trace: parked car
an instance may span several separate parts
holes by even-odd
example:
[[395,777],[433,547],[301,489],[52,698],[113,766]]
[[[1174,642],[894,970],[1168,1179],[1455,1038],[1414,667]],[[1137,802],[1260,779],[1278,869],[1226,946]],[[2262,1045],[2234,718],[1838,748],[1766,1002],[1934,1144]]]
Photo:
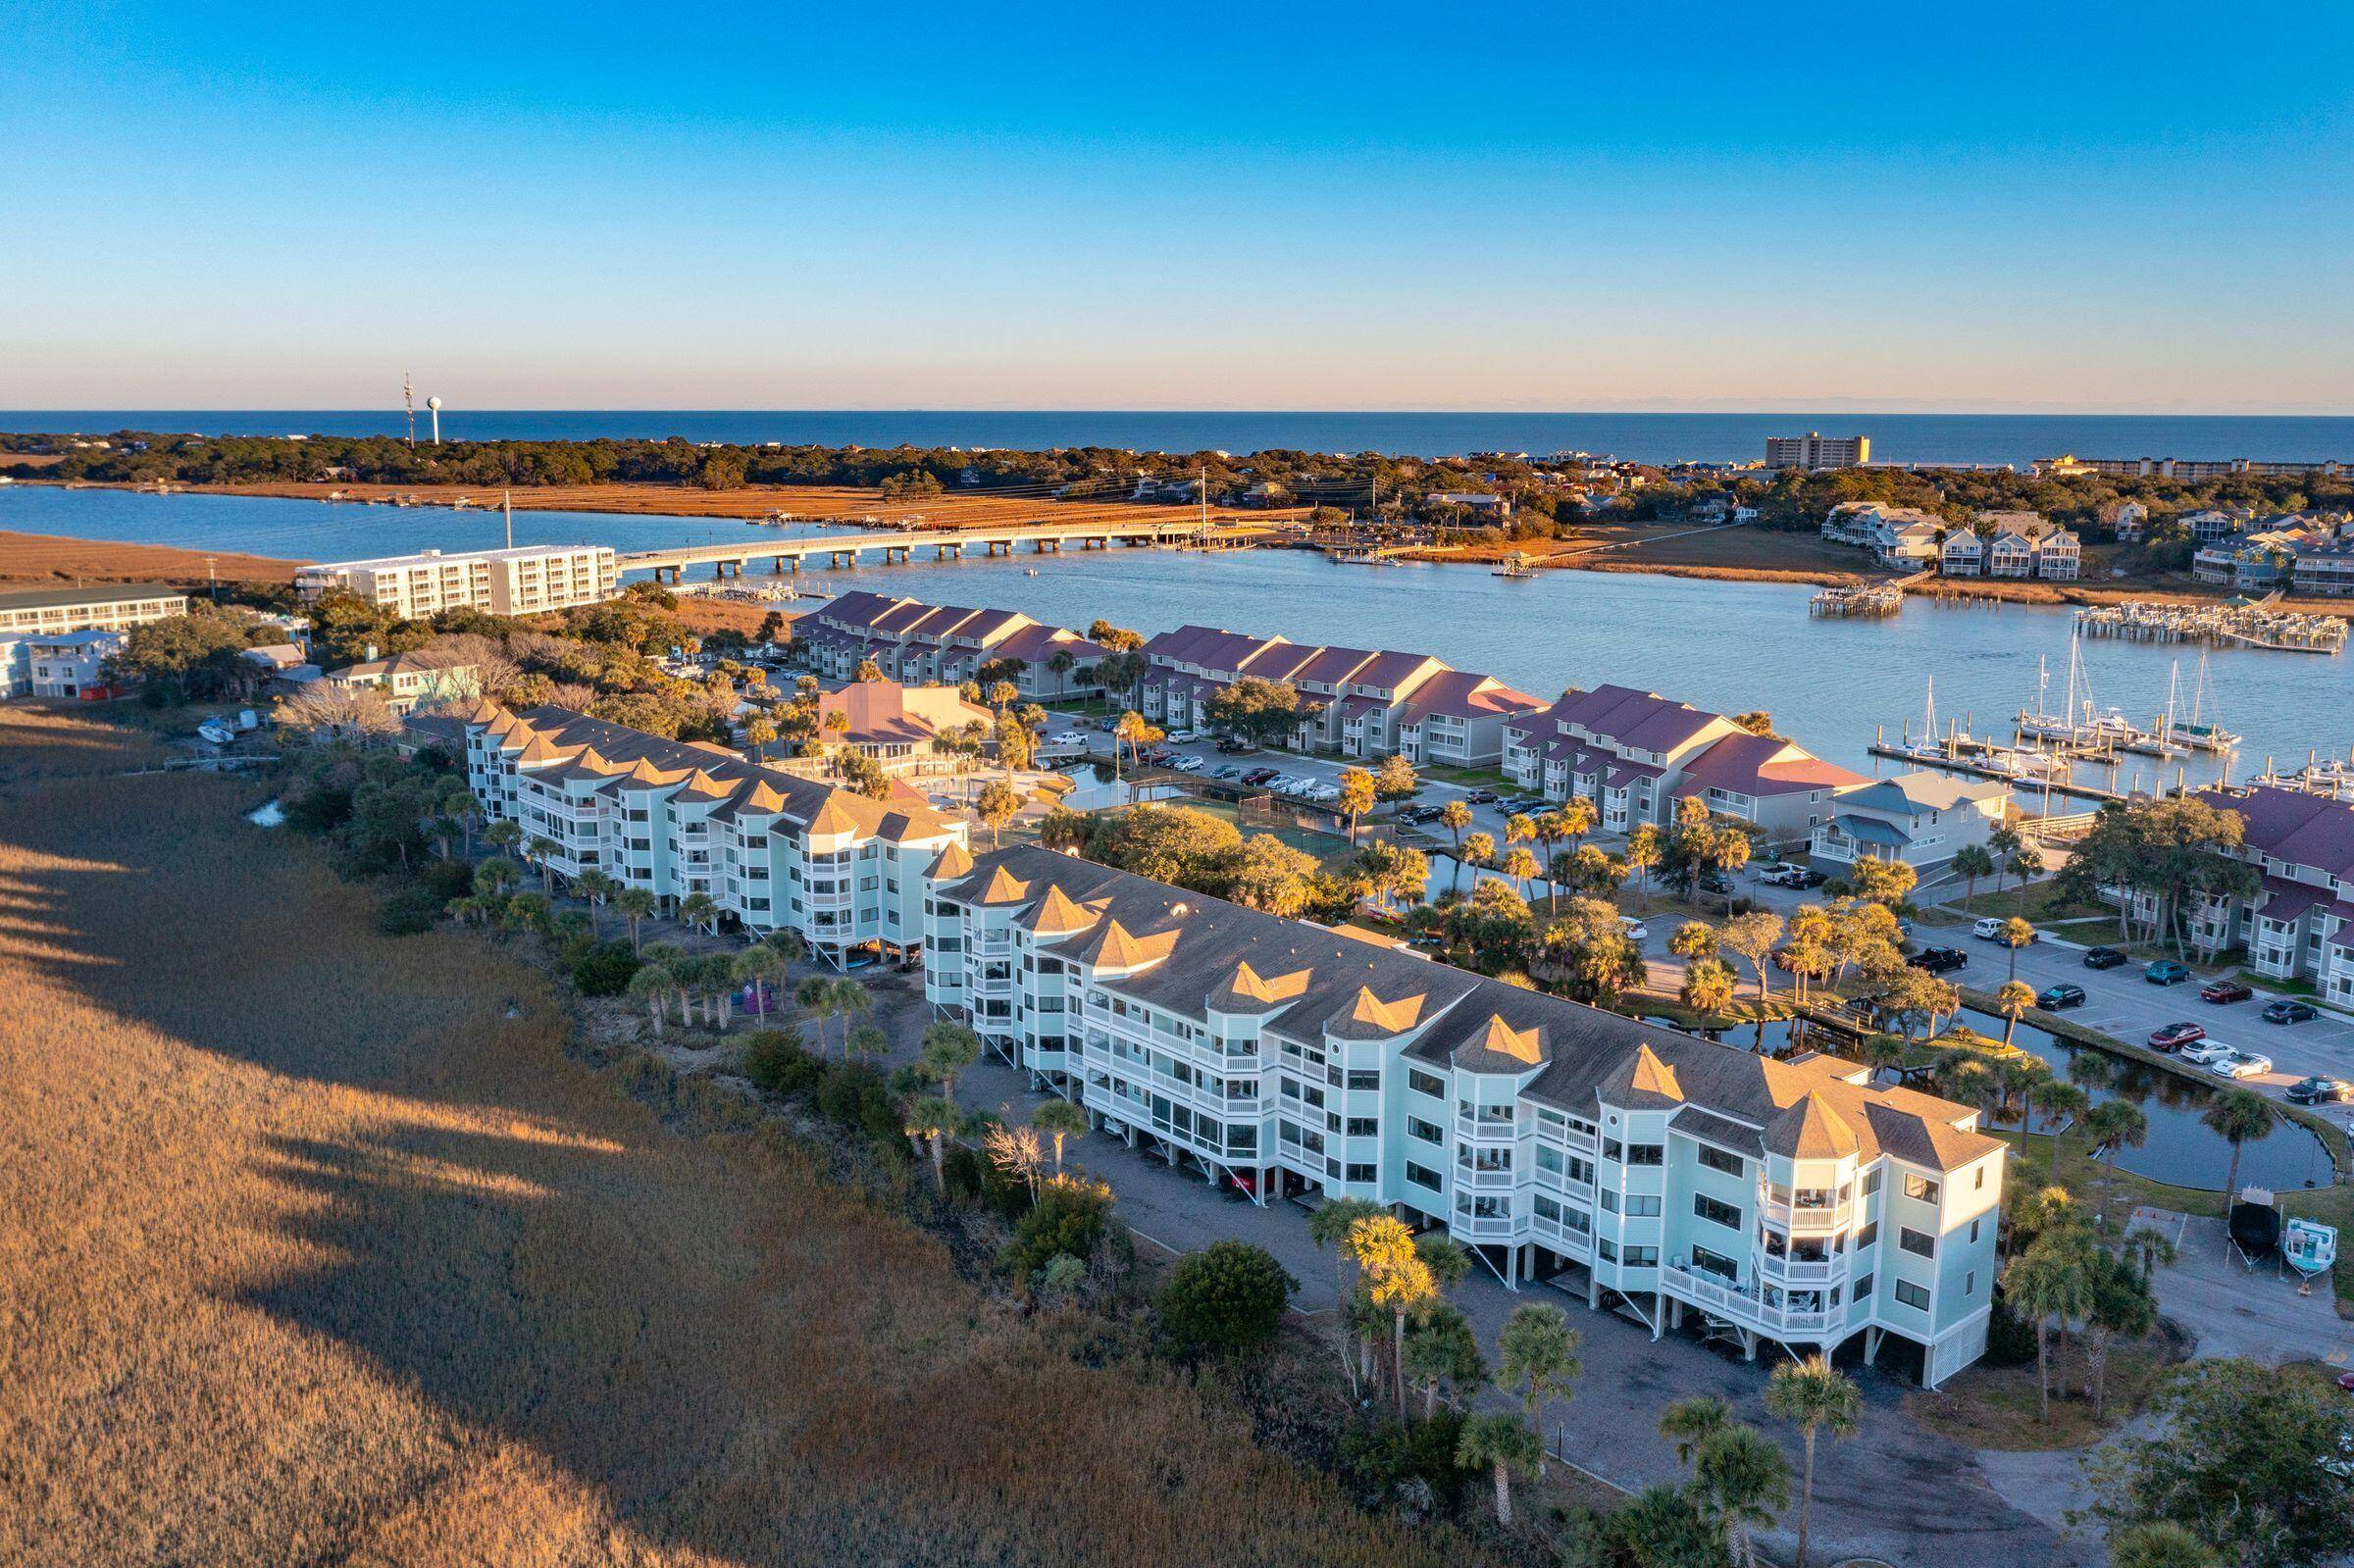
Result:
[[2036,1005],[2047,1011],[2055,1011],[2085,1004],[2088,996],[2082,986],[2070,983],[2060,983],[2048,986],[2036,995]]
[[1167,733],[1165,737],[1168,741],[1175,743],[1192,743],[1200,738],[1198,732],[1192,729],[1181,729]]
[[2171,960],[2156,960],[2145,966],[2144,977],[2146,983],[2161,986],[2171,986],[2184,983],[2191,978],[2190,971],[2180,963]]
[[2195,1022],[2182,1021],[2169,1024],[2152,1033],[2146,1042],[2154,1049],[2164,1052],[2173,1052],[2204,1039],[2207,1034],[2203,1027]]
[[[2354,1100],[2354,1084],[2328,1077],[2316,1075],[2305,1078],[2290,1086],[2285,1092],[2285,1097],[2293,1103],[2304,1104],[2346,1103]],[[2354,1389],[2345,1379],[2354,1375],[2350,1372],[2339,1379],[2340,1388]]]
[[1771,863],[1756,869],[1755,874],[1757,881],[1778,884],[1793,873],[1799,873],[1804,869],[1795,863],[1784,860]]
[[1170,757],[1168,765],[1177,771],[1188,773],[1200,773],[1205,765],[1199,756],[1183,754]]
[[2235,1003],[2249,999],[2253,994],[2252,987],[2242,982],[2225,979],[2213,981],[2201,987],[2200,996],[2206,1002],[2220,1004]]
[[1467,792],[1465,799],[1470,803],[1476,805],[1490,805],[1498,803],[1502,798],[1497,791],[1484,788],[1477,788]]
[[1255,787],[1266,785],[1277,776],[1277,769],[1261,767],[1245,773],[1242,778],[1243,784]]
[[[1983,917],[1973,922],[1970,935],[1980,939],[2001,940],[2009,921],[2003,917]],[[2030,943],[2036,938],[2031,935],[2029,938]]]
[[2214,1039],[2203,1039],[2183,1046],[2180,1052],[2182,1060],[2193,1065],[2210,1067],[2217,1063],[2235,1057],[2237,1053],[2227,1044]]
[[1220,753],[1232,755],[1247,754],[1257,749],[1254,744],[1237,736],[1223,736],[1217,741],[1215,749]]
[[1789,885],[1804,889],[1817,888],[1825,885],[1828,879],[1827,874],[1817,869],[1806,868],[1798,874],[1798,880]]
[[1969,961],[1967,953],[1957,948],[1942,946],[1925,947],[1909,957],[1906,963],[1931,974],[1940,974],[1966,967]]
[[1242,773],[1241,769],[1233,765],[1223,765],[1211,770],[1211,777],[1226,781],[1234,781],[1239,779]]
[[1081,746],[1086,744],[1086,736],[1077,731],[1065,731],[1054,733],[1049,737],[1052,744],[1063,746]]
[[1633,917],[1621,916],[1620,921],[1623,934],[1632,941],[1640,943],[1648,939],[1647,926],[1641,921]]
[[2268,1004],[2261,1015],[2266,1022],[2277,1024],[2292,1024],[2310,1021],[2318,1017],[2318,1010],[2311,1004],[2297,1000],[2282,998]]
[[2234,1080],[2260,1076],[2273,1070],[2273,1061],[2263,1054],[2231,1050],[2224,1057],[2209,1064],[2209,1070],[2219,1076]]
[[2127,961],[2127,955],[2119,949],[2107,946],[2094,946],[2085,951],[2082,961],[2084,967],[2096,970],[2105,970],[2121,966]]

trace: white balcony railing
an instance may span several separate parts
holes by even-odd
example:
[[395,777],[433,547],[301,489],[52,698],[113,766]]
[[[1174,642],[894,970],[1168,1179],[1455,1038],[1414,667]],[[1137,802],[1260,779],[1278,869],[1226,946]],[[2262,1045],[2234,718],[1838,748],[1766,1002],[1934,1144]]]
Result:
[[1665,1290],[1710,1312],[1739,1324],[1780,1337],[1828,1334],[1831,1330],[1835,1314],[1822,1309],[1801,1310],[1771,1306],[1759,1297],[1711,1275],[1678,1264],[1663,1266],[1660,1277]]

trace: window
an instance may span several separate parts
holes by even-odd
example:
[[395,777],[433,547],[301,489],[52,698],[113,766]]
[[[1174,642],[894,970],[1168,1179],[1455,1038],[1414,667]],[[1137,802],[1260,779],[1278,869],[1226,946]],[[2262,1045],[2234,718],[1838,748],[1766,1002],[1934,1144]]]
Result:
[[1974,1295],[1975,1270],[1966,1272],[1964,1289],[1963,1293],[1966,1298]]
[[1347,1087],[1352,1090],[1377,1090],[1380,1087],[1380,1075],[1378,1070],[1351,1070],[1347,1075]]
[[1438,1126],[1421,1119],[1408,1116],[1407,1130],[1410,1138],[1433,1144],[1443,1143],[1443,1130]]
[[1425,1166],[1409,1161],[1405,1166],[1407,1181],[1434,1191],[1441,1190],[1441,1179],[1438,1173]]
[[1354,1138],[1369,1138],[1378,1136],[1379,1131],[1378,1120],[1374,1118],[1353,1117],[1348,1119],[1346,1130],[1347,1136]]
[[1894,1287],[1895,1297],[1900,1303],[1924,1312],[1928,1309],[1929,1301],[1928,1291],[1920,1286],[1901,1280]]
[[1615,1190],[1605,1189],[1600,1192],[1600,1207],[1604,1212],[1616,1214],[1619,1210],[1619,1195]]
[[1612,1160],[1622,1160],[1624,1151],[1620,1140],[1613,1138],[1605,1138],[1602,1143],[1602,1153],[1604,1158]]
[[1741,1211],[1735,1206],[1703,1194],[1694,1197],[1694,1212],[1700,1218],[1729,1229],[1739,1229],[1741,1224]]
[[1924,1258],[1933,1258],[1935,1254],[1935,1239],[1927,1234],[1907,1227],[1900,1227],[1900,1246],[1906,1251]]
[[1973,1219],[1970,1223],[1969,1236],[1971,1242],[1975,1242],[1979,1239],[1981,1220]]
[[1568,1176],[1571,1181],[1591,1187],[1594,1182],[1594,1167],[1591,1161],[1572,1155],[1568,1161]]
[[1881,1172],[1877,1167],[1866,1175],[1862,1187],[1863,1193],[1868,1196],[1878,1191],[1881,1185]]
[[1662,1212],[1662,1199],[1659,1195],[1628,1193],[1625,1198],[1625,1214],[1630,1217],[1658,1217]]
[[[1974,1187],[1978,1189],[1983,1189],[1986,1178],[1986,1169],[1982,1166],[1975,1171]],[[2318,942],[2319,936],[2318,931],[2315,936]]]
[[1701,1246],[1693,1246],[1692,1251],[1692,1261],[1694,1268],[1728,1281],[1737,1280],[1739,1273],[1739,1264],[1732,1258]]
[[1446,1084],[1434,1075],[1416,1070],[1409,1070],[1407,1076],[1408,1087],[1415,1091],[1431,1097],[1443,1099],[1447,1097]]
[[1654,1144],[1629,1144],[1626,1149],[1625,1163],[1631,1166],[1662,1166],[1663,1158],[1663,1145]]
[[1376,1180],[1376,1166],[1371,1163],[1351,1163],[1346,1166],[1344,1175],[1346,1181],[1354,1183],[1370,1183]]
[[1598,1239],[1597,1245],[1598,1253],[1602,1260],[1612,1262],[1617,1261],[1618,1251],[1616,1243],[1608,1238]]
[[1878,1229],[1877,1221],[1866,1223],[1857,1235],[1855,1240],[1855,1250],[1860,1252],[1868,1249],[1876,1243]]
[[1939,1186],[1934,1180],[1915,1174],[1906,1174],[1903,1190],[1907,1197],[1933,1204],[1939,1201]]
[[1746,1163],[1738,1156],[1703,1143],[1698,1150],[1698,1163],[1707,1168],[1737,1177],[1744,1173]]
[[1623,1251],[1622,1265],[1628,1268],[1656,1268],[1659,1261],[1659,1247],[1651,1245],[1627,1245]]
[[1858,1279],[1854,1287],[1853,1299],[1860,1301],[1868,1300],[1872,1294],[1874,1277],[1868,1273]]

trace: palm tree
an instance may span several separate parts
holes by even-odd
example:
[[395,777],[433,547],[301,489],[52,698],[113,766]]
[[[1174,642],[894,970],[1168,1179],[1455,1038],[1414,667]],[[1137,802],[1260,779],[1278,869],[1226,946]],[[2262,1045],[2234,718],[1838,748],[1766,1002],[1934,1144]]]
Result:
[[918,1061],[920,1067],[949,1095],[953,1096],[956,1078],[961,1071],[978,1060],[981,1052],[981,1040],[976,1033],[962,1024],[944,1021],[927,1026],[920,1038]]
[[1510,1476],[1515,1472],[1529,1476],[1542,1460],[1543,1448],[1537,1434],[1519,1414],[1490,1410],[1467,1416],[1459,1433],[1456,1457],[1458,1465],[1467,1470],[1487,1466],[1493,1471],[1499,1524],[1509,1530],[1511,1524]]
[[1525,899],[1527,882],[1538,875],[1541,869],[1535,855],[1525,847],[1516,845],[1507,852],[1501,870],[1514,883],[1515,891]]
[[825,1021],[837,1014],[838,1004],[831,979],[822,975],[812,975],[803,979],[795,988],[794,997],[796,1003],[816,1020],[816,1039],[820,1052],[825,1048]]
[[[1474,866],[1485,866],[1494,858],[1497,846],[1493,835],[1485,832],[1476,832],[1467,835],[1462,842],[1461,852],[1462,860]],[[1458,862],[1458,878],[1461,862]]]
[[2086,1232],[2079,1224],[2051,1226],[2026,1250],[2011,1259],[2002,1272],[2002,1283],[2007,1298],[2033,1318],[2036,1334],[2041,1416],[2048,1423],[2050,1416],[2048,1339],[2051,1319],[2058,1317],[2066,1321],[2081,1314],[2087,1302],[2090,1289],[2088,1265],[2092,1248]]
[[764,943],[757,943],[731,957],[730,964],[731,979],[753,985],[755,999],[764,1001],[777,993],[787,973],[787,964],[783,954]]
[[1649,874],[1661,863],[1662,845],[1656,825],[1645,823],[1635,827],[1628,836],[1622,859],[1637,875],[1639,899],[1647,896]]
[[[2047,1076],[2032,1084],[2026,1091],[2025,1098],[2029,1106],[2045,1115],[2051,1146],[2052,1176],[2057,1181],[2059,1168],[2059,1129],[2062,1121],[2084,1114],[2089,1106],[2089,1097],[2082,1088],[2060,1078]],[[2021,1143],[2024,1148],[2026,1123],[2022,1121]]]
[[640,887],[627,887],[614,896],[615,906],[625,919],[630,935],[634,954],[642,954],[640,938],[641,923],[655,912],[658,903],[650,890]]
[[590,904],[591,935],[601,936],[601,921],[599,917],[602,908],[620,889],[621,885],[607,873],[592,870],[584,872],[574,880],[575,890]]
[[869,1061],[878,1060],[888,1053],[890,1046],[889,1033],[880,1026],[868,1022],[849,1030],[844,1040],[844,1059],[852,1061]]
[[1818,1354],[1798,1362],[1786,1362],[1776,1367],[1770,1378],[1765,1400],[1770,1413],[1802,1429],[1804,1457],[1795,1568],[1807,1568],[1817,1435],[1826,1429],[1835,1440],[1852,1437],[1857,1429],[1861,1400],[1857,1385]]
[[[1367,1199],[1342,1197],[1327,1200],[1310,1214],[1306,1227],[1312,1243],[1320,1248],[1329,1246],[1335,1248],[1336,1296],[1345,1303],[1349,1299],[1348,1272],[1356,1257],[1349,1243],[1352,1231],[1361,1221],[1383,1213],[1379,1205]],[[1356,1338],[1346,1310],[1335,1312],[1335,1323],[1340,1335],[1339,1350],[1354,1398],[1358,1387],[1358,1367],[1350,1350]]]
[[2016,829],[2007,826],[1993,830],[1986,841],[1986,847],[1996,864],[1996,880],[1995,892],[2003,891],[2003,868],[2024,843],[2023,835]]
[[524,835],[520,825],[510,820],[502,820],[490,824],[484,832],[483,836],[486,845],[503,853],[522,842]]
[[1457,798],[1448,800],[1441,808],[1439,820],[1450,831],[1453,837],[1456,865],[1453,885],[1459,888],[1462,867],[1464,831],[1474,819],[1471,810],[1466,801]]
[[1388,1312],[1393,1318],[1393,1364],[1400,1423],[1407,1419],[1403,1362],[1403,1350],[1407,1318],[1437,1297],[1438,1285],[1430,1266],[1416,1249],[1413,1239],[1402,1221],[1383,1213],[1358,1221],[1349,1232],[1349,1245],[1358,1265],[1369,1302],[1375,1309]]
[[678,916],[695,930],[709,929],[715,931],[721,908],[708,893],[697,891],[687,894],[679,903]]
[[1711,865],[1726,878],[1726,915],[1730,919],[1737,895],[1732,878],[1752,859],[1752,843],[1745,832],[1723,831],[1716,834],[1712,843],[1709,858]]
[[[2036,994],[2029,986],[2015,979],[2006,982],[1997,992],[1997,1011],[2007,1020],[2003,1042],[2006,1048],[2012,1045],[2017,1024],[2021,1014],[2035,1004]],[[2093,1054],[2089,1052],[2079,1052],[2080,1056]]]
[[1359,817],[1373,808],[1378,798],[1376,784],[1372,775],[1363,769],[1348,768],[1339,776],[1339,794],[1334,809],[1347,819],[1350,841],[1356,843]]
[[[1508,1318],[1499,1336],[1499,1381],[1506,1389],[1519,1391],[1529,1429],[1543,1436],[1543,1406],[1549,1398],[1566,1398],[1583,1370],[1578,1354],[1583,1336],[1569,1326],[1563,1310],[1547,1303],[1518,1306]],[[1541,1441],[1539,1470],[1543,1469]]]
[[2251,1090],[2234,1087],[2221,1093],[2202,1115],[2202,1124],[2229,1142],[2231,1151],[2224,1192],[2227,1203],[2237,1200],[2236,1175],[2244,1142],[2268,1137],[2273,1129],[2273,1110],[2265,1099]]
[[1055,696],[1059,697],[1067,692],[1067,678],[1076,665],[1076,656],[1066,647],[1056,649],[1046,662],[1046,667],[1056,679]]
[[2008,979],[2016,979],[2016,969],[2019,949],[2035,941],[2036,933],[2032,925],[2017,915],[2004,921],[2000,939],[2009,950],[2009,966]]
[[1671,955],[1685,959],[1688,963],[1714,956],[1718,948],[1718,936],[1715,930],[1703,921],[1691,920],[1680,923],[1669,938],[1668,949]]
[[1702,1444],[1709,1439],[1733,1425],[1732,1406],[1719,1395],[1702,1394],[1671,1402],[1662,1414],[1658,1428],[1660,1436],[1673,1444],[1678,1462],[1689,1466]]
[[1710,1018],[1721,1017],[1731,1006],[1735,996],[1734,973],[1718,958],[1701,958],[1687,964],[1679,990],[1679,998],[1685,1006]]
[[1704,1512],[1725,1535],[1735,1559],[1747,1568],[1756,1568],[1755,1532],[1771,1528],[1790,1499],[1791,1469],[1786,1455],[1776,1443],[1749,1426],[1739,1425],[1713,1434],[1701,1441],[1694,1458],[1694,1496]]
[[[2147,1135],[2148,1125],[2145,1113],[2132,1101],[2120,1098],[2105,1101],[2090,1108],[2085,1119],[2085,1131],[2097,1157],[2103,1161],[2105,1171],[2102,1188],[2103,1209],[2114,1178],[2116,1159],[2124,1147],[2141,1147]],[[2094,1054],[2081,1051],[2080,1056]]]
[[921,1151],[928,1154],[935,1178],[936,1192],[945,1197],[945,1157],[947,1140],[961,1124],[962,1112],[953,1099],[942,1094],[917,1096],[908,1106],[906,1132]]
[[1996,861],[1983,844],[1968,844],[1958,850],[1950,863],[1951,874],[1963,876],[1966,881],[1966,901],[1974,894],[1974,883],[1982,877],[1996,874]]
[[656,1038],[662,1037],[666,999],[676,984],[675,977],[667,967],[660,965],[644,965],[633,974],[626,987],[629,995],[647,1004]]
[[1032,1115],[1033,1126],[1050,1138],[1054,1164],[1057,1174],[1062,1170],[1065,1138],[1082,1137],[1091,1131],[1090,1117],[1081,1106],[1065,1099],[1053,1098],[1042,1103]]

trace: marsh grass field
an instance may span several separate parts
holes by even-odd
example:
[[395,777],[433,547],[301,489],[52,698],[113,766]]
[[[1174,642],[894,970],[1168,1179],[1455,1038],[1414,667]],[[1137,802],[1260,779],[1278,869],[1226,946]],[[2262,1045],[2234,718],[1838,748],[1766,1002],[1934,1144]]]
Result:
[[336,881],[312,841],[247,824],[255,783],[198,775],[120,777],[150,745],[86,718],[17,710],[0,720],[0,1562],[15,1564],[1169,1564],[1475,1565],[1486,1556],[1451,1530],[1408,1531],[1358,1512],[1331,1483],[1253,1446],[1247,1425],[1175,1373],[1091,1369],[956,1271],[941,1243],[872,1200],[820,1180],[811,1157],[747,1112],[733,1131],[680,1133],[567,1046],[572,1016],[539,974],[475,933],[380,936],[373,889]]

